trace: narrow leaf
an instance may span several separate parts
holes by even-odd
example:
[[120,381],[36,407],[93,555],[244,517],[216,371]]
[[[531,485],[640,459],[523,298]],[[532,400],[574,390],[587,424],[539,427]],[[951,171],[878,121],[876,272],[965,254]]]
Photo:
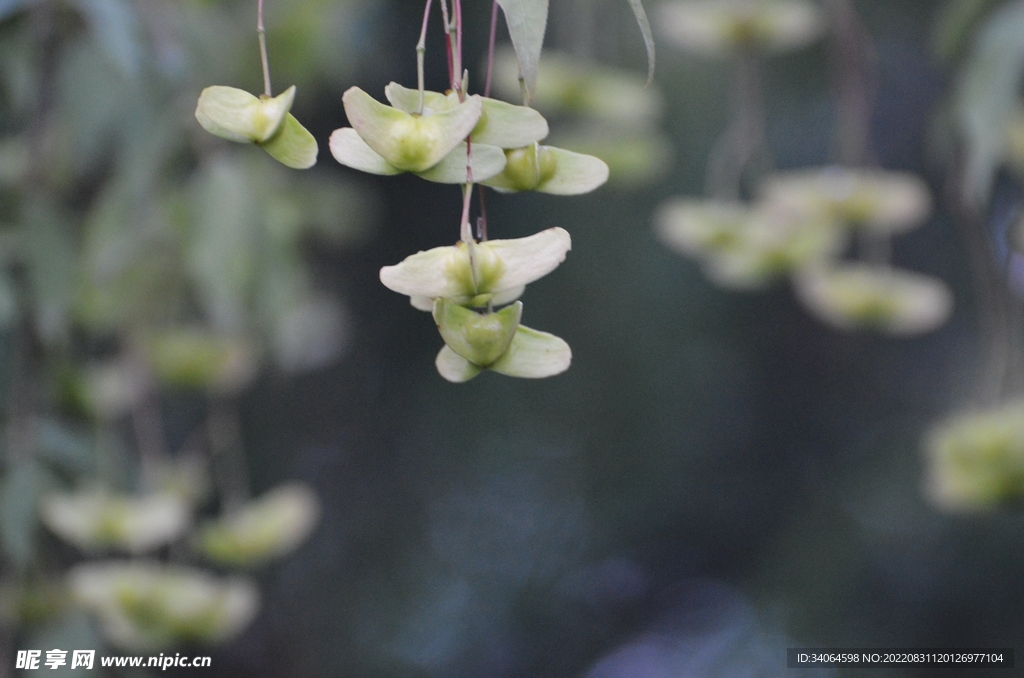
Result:
[[641,0],[627,0],[635,16],[643,38],[647,55],[648,69],[647,85],[649,86],[653,81],[655,66],[655,46],[651,28]]
[[516,54],[521,76],[523,81],[527,101],[532,101],[536,88],[539,64],[548,14],[548,0],[497,0],[504,13],[509,32]]

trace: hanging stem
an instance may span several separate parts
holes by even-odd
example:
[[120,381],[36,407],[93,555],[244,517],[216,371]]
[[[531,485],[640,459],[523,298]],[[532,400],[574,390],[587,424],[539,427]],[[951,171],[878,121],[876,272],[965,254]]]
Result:
[[477,239],[481,242],[488,240],[487,229],[487,217],[485,199],[485,191],[483,186],[481,186],[478,191],[480,207],[480,215],[477,219]]
[[149,489],[155,477],[156,470],[166,462],[166,453],[163,425],[159,399],[152,374],[142,348],[136,344],[129,349],[128,360],[131,378],[140,384],[139,392],[131,407],[130,418],[140,461],[141,486],[145,490]]
[[263,0],[257,0],[257,30],[261,55],[261,60],[264,84],[264,93],[266,97],[271,97],[272,93],[266,42],[266,33],[263,18]]
[[455,35],[455,51],[454,68],[453,68],[460,100],[463,101],[465,97],[465,88],[463,85],[463,77],[462,58],[463,54],[462,47],[462,15],[461,0],[453,0],[454,5]]
[[473,239],[472,233],[472,229],[469,218],[470,206],[473,184],[468,182],[462,186],[463,192],[463,199],[462,212],[460,226],[460,232],[461,240],[468,243],[472,243]]
[[232,400],[214,397],[210,399],[207,432],[214,469],[214,475],[224,509],[229,512],[244,503],[249,498],[249,489],[248,476],[242,446],[241,428],[237,403]]
[[990,247],[986,238],[984,217],[965,188],[966,161],[963,149],[959,149],[945,187],[945,192],[954,220],[965,246],[978,312],[979,330],[983,363],[977,387],[977,398],[982,405],[993,405],[1002,398],[1012,349],[1010,345],[1011,330],[1005,289],[997,272]]
[[447,0],[440,0],[440,4],[441,8],[445,31],[445,41],[448,64],[450,89],[457,91],[457,78],[458,66],[461,64],[456,64],[455,47],[453,33],[453,28],[448,9]]
[[836,127],[835,148],[840,164],[855,166],[875,162],[870,147],[870,132],[871,112],[877,99],[878,83],[878,57],[869,33],[849,0],[829,0],[832,17],[834,37],[831,56],[836,98]]
[[723,200],[738,200],[741,196],[743,174],[751,160],[764,144],[764,115],[761,85],[761,61],[754,53],[744,52],[738,56],[734,72],[734,84],[731,105],[733,116],[724,134],[716,144],[709,160],[707,172],[707,189],[711,196]]
[[417,60],[417,78],[419,97],[417,113],[422,114],[424,106],[424,93],[425,89],[424,78],[425,43],[430,9],[431,10],[432,0],[427,0],[425,7],[421,31],[418,42],[416,46]]
[[489,97],[491,88],[495,49],[498,12],[499,6],[497,0],[493,0],[492,7],[488,48],[488,54],[484,96]]

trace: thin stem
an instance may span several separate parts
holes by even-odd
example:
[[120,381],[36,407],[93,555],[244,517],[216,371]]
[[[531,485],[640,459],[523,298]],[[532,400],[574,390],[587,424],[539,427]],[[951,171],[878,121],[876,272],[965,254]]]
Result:
[[440,0],[440,3],[445,30],[445,40],[448,63],[450,90],[457,91],[458,89],[456,82],[457,78],[456,74],[458,71],[455,59],[452,31],[452,26],[449,15],[447,0]]
[[463,84],[463,70],[462,65],[463,61],[462,36],[462,13],[461,0],[453,0],[454,5],[456,40],[455,52],[456,56],[454,64],[454,72],[458,80],[460,101],[464,99],[465,94]]
[[875,162],[870,147],[870,132],[871,112],[877,99],[878,83],[878,57],[871,37],[850,0],[829,0],[834,34],[831,57],[836,97],[836,127],[835,146],[839,163],[846,165],[861,165]]
[[715,146],[708,163],[707,174],[707,189],[711,196],[722,200],[738,200],[741,196],[743,176],[752,159],[764,147],[764,115],[761,85],[761,61],[755,54],[745,52],[739,55],[734,70],[734,86],[732,96],[732,118],[726,130]]
[[977,386],[977,397],[983,405],[994,405],[1002,397],[1011,352],[1007,302],[1004,288],[995,267],[990,246],[985,236],[985,225],[983,216],[965,189],[966,164],[964,151],[960,148],[945,187],[946,199],[950,205],[954,220],[965,246],[978,312],[979,330],[983,363]]
[[229,512],[244,503],[249,497],[248,475],[242,448],[242,439],[238,408],[234,401],[216,398],[211,398],[207,426],[211,455],[214,466],[214,475],[224,509]]
[[432,0],[427,0],[425,6],[423,20],[419,40],[416,46],[417,60],[417,78],[419,97],[417,113],[422,114],[424,106],[425,91],[424,76],[425,43],[430,9],[431,10]]
[[489,97],[491,88],[495,49],[498,12],[499,6],[497,0],[493,0],[490,27],[487,64],[484,96]]
[[472,232],[472,228],[469,219],[470,206],[473,184],[471,182],[463,185],[463,202],[460,226],[460,234],[462,242],[472,243],[473,239]]
[[264,84],[264,93],[266,97],[272,97],[272,92],[266,41],[266,33],[263,18],[263,0],[257,0],[257,30],[261,55],[261,60]]
[[134,345],[128,353],[128,363],[132,380],[140,384],[139,392],[131,407],[130,418],[140,462],[140,485],[145,490],[149,490],[155,478],[156,471],[166,461],[166,454],[163,425],[158,395],[154,386],[153,377],[147,365],[147,361],[140,347]]
[[480,215],[477,220],[477,237],[479,241],[483,242],[488,239],[487,228],[487,218],[485,198],[485,189],[482,185],[478,191],[480,207]]

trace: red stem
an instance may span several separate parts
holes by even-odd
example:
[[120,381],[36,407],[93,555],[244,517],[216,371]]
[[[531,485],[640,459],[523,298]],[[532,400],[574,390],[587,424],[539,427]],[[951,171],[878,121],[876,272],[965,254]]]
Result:
[[487,66],[484,96],[489,97],[491,86],[494,57],[496,38],[496,30],[498,14],[498,5],[497,0],[493,0],[490,29]]

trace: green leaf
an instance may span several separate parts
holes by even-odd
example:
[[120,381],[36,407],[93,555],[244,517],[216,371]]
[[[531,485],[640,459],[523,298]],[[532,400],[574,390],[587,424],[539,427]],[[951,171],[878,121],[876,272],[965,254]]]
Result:
[[[93,649],[103,647],[103,641],[98,632],[92,619],[87,613],[78,611],[56,619],[42,627],[32,630],[24,641],[28,646],[42,648]],[[99,665],[99,660],[95,659],[91,670],[79,665],[73,670],[71,669],[73,654],[70,650],[65,657],[67,664],[54,671],[55,676],[83,678],[93,675],[95,670]],[[45,660],[45,651],[41,659]]]
[[647,55],[648,67],[648,71],[647,84],[650,85],[653,81],[655,66],[655,46],[653,36],[649,22],[641,0],[627,0],[635,16],[643,38]]
[[277,318],[273,345],[275,362],[282,371],[293,374],[316,370],[334,363],[342,353],[349,339],[349,325],[344,308],[338,300],[328,295],[316,295],[293,304]]
[[532,101],[537,84],[539,65],[548,13],[548,0],[497,0],[504,13],[509,32],[516,54],[527,102]]
[[48,342],[59,341],[68,330],[69,310],[77,270],[76,247],[72,233],[73,220],[69,215],[61,213],[56,206],[46,202],[35,202],[28,207],[25,219],[27,230],[26,246],[37,329],[43,339]]
[[0,0],[0,21],[1,21],[32,4],[36,0]]
[[286,166],[295,169],[307,169],[315,165],[318,154],[318,144],[310,132],[291,114],[287,113],[281,126],[277,133],[267,141],[260,143],[261,147],[277,160]]
[[11,329],[16,322],[18,309],[17,306],[17,295],[16,288],[9,275],[5,272],[0,272],[0,332],[5,332]]
[[940,11],[932,33],[933,50],[938,57],[945,61],[951,61],[957,58],[964,50],[972,34],[987,13],[1004,0],[947,0]]
[[125,0],[73,0],[84,16],[96,42],[122,73],[131,77],[138,75],[144,50],[140,35],[139,23],[131,4]]
[[1020,81],[1024,70],[1024,3],[1015,2],[1001,8],[992,14],[980,32],[957,85],[955,104],[960,126],[966,139],[968,153],[965,185],[967,196],[981,204],[987,202],[996,170],[1002,161],[1005,147],[1006,126],[1018,102]]
[[22,462],[7,471],[0,483],[0,546],[8,559],[20,568],[26,567],[35,556],[34,537],[38,521],[37,516],[37,504],[41,495],[55,483],[52,477],[38,462],[30,459]]
[[68,471],[80,474],[89,470],[93,462],[93,449],[92,438],[87,432],[75,429],[54,419],[42,419],[37,422],[38,436],[38,452],[41,457]]
[[199,292],[200,300],[215,326],[228,331],[237,331],[245,326],[247,301],[251,285],[257,273],[258,238],[263,221],[256,195],[244,166],[221,158],[196,175],[193,201],[197,209],[186,247],[187,266]]

